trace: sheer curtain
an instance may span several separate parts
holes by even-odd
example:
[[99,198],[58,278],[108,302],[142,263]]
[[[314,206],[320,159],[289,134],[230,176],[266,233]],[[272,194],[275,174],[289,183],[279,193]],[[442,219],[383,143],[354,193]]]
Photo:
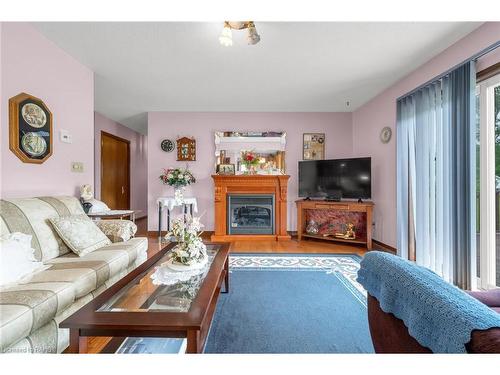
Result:
[[475,78],[473,61],[461,66],[448,74],[398,101],[397,146],[397,188],[398,248],[399,255],[409,258],[441,275],[444,279],[468,290],[471,285],[471,272],[474,266],[475,252],[475,173],[474,128],[473,114]]

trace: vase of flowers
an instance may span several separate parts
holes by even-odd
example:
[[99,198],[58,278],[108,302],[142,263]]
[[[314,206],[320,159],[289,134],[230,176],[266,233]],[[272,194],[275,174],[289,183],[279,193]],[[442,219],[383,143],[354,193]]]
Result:
[[260,159],[253,151],[245,151],[243,152],[242,153],[242,159],[241,157],[242,163],[246,166],[244,174],[255,174],[256,172],[256,167],[259,165]]
[[183,195],[185,187],[197,181],[192,174],[188,169],[174,168],[170,168],[168,169],[164,169],[162,174],[158,178],[165,184],[174,187],[174,198],[179,204],[183,204]]
[[203,266],[208,260],[206,245],[203,242],[201,236],[203,225],[200,221],[200,217],[192,217],[188,215],[176,218],[173,222],[172,229],[166,236],[167,239],[173,237],[177,238],[178,244],[172,249],[171,254],[172,265],[174,269],[184,268],[189,269]]

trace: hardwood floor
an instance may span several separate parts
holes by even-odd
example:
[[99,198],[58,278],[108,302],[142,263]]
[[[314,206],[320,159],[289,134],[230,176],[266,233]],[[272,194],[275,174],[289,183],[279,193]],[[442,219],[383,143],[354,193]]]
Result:
[[[361,247],[311,239],[299,241],[294,237],[290,240],[284,241],[236,241],[231,243],[231,252],[236,253],[308,253],[312,254],[317,253],[328,254],[343,253],[363,255],[367,252]],[[148,257],[150,257],[164,246],[159,243],[157,236],[152,234],[148,235],[147,226],[147,217],[135,220],[138,227],[137,237],[138,236],[148,236]],[[107,345],[111,338],[105,337],[90,337],[88,341],[88,349],[89,353],[98,353]],[[211,233],[205,233],[203,237],[208,239]]]

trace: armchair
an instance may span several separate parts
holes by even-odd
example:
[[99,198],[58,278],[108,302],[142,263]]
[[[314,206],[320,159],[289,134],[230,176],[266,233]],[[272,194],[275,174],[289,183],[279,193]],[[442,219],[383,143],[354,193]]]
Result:
[[[387,313],[382,310],[378,300],[374,297],[368,294],[368,316],[370,332],[375,351],[377,353],[431,353],[431,350],[419,344],[416,339],[409,334],[408,330],[403,321],[397,318],[391,313]],[[467,353],[500,353],[500,328],[491,328],[483,331],[477,330],[472,332],[472,336],[470,341],[466,346]],[[491,291],[471,292],[467,293],[487,305],[500,314],[500,289],[496,289]]]

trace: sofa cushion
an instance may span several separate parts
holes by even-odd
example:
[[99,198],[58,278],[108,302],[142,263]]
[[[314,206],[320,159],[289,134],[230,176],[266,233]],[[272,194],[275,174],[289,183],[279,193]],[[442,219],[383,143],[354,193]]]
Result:
[[72,215],[85,214],[78,199],[74,197],[68,197],[62,196],[59,197],[21,198],[0,200],[0,235],[16,232],[21,232],[32,236],[32,246],[35,250],[35,259],[38,261],[45,261],[69,253],[69,249],[57,234],[48,220],[50,218],[68,215]]
[[0,348],[2,349],[16,342],[21,338],[26,336],[43,326],[51,320],[57,315],[69,307],[75,300],[74,287],[69,283],[47,282],[45,283],[39,283],[18,285],[2,289],[0,292]]
[[97,295],[125,275],[142,261],[146,259],[146,253],[148,246],[147,238],[137,238],[106,246],[83,257],[71,253],[51,260],[45,263],[51,268],[33,275],[22,284],[0,289],[0,352],[33,333],[36,337],[38,328],[48,325],[57,316],[66,316],[75,311],[72,304],[91,294]]
[[129,241],[113,244],[103,247],[82,257],[72,253],[51,260],[45,263],[51,267],[46,270],[33,275],[27,282],[29,283],[52,282],[65,282],[73,284],[76,298],[79,298],[101,287],[106,281],[135,263],[138,258],[145,256],[147,248],[147,238],[135,238]]
[[56,231],[70,249],[79,256],[83,256],[111,243],[109,239],[95,224],[87,215],[83,214],[84,215],[76,215],[55,217],[49,219]]

